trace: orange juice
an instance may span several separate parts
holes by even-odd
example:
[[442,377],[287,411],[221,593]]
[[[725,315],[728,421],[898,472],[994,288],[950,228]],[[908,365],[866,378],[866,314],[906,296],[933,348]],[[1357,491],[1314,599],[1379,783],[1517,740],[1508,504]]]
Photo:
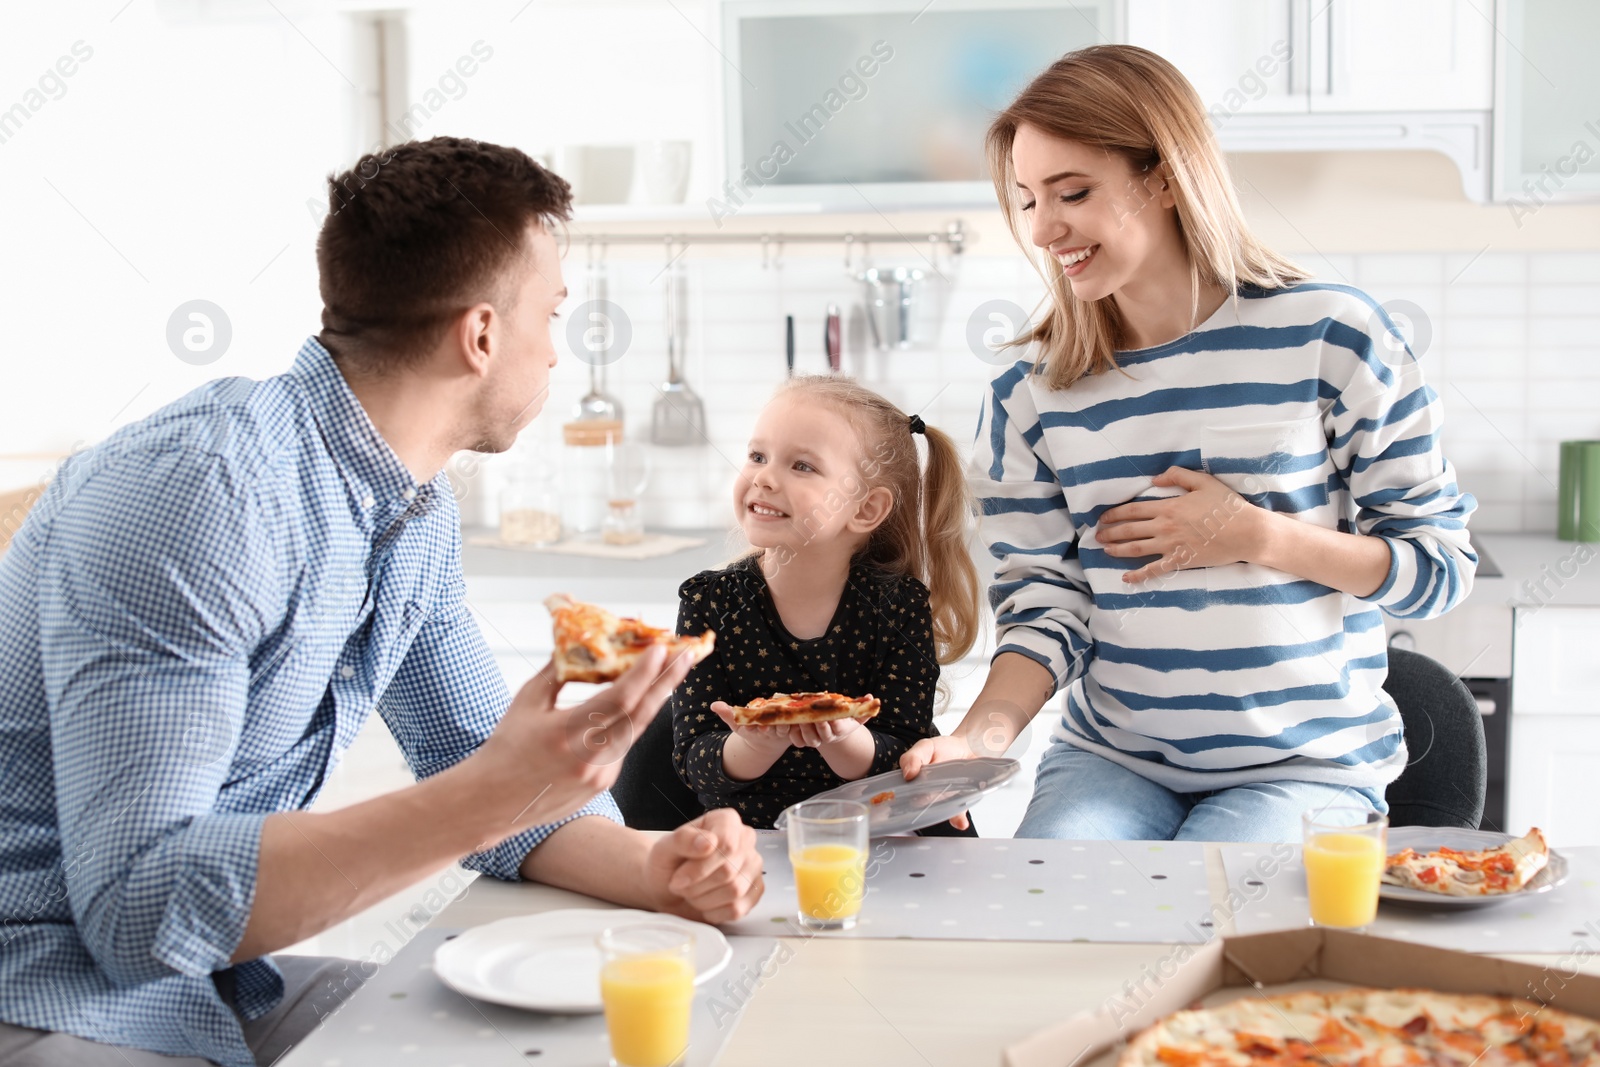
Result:
[[1358,833],[1323,832],[1315,835],[1303,851],[1311,919],[1318,925],[1349,928],[1364,926],[1375,919],[1379,885],[1386,858],[1382,838]]
[[688,1047],[691,1005],[694,993],[694,971],[690,962],[678,955],[661,954],[627,957],[606,962],[601,973],[601,990],[613,1059],[625,1067],[666,1067],[679,1061]]
[[815,844],[791,855],[801,913],[813,919],[825,921],[851,919],[859,913],[864,889],[866,855],[863,849],[841,844]]

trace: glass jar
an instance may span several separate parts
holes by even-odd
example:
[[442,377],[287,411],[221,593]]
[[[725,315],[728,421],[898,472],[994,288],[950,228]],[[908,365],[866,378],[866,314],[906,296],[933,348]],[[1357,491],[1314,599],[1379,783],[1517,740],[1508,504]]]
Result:
[[529,461],[514,466],[499,497],[500,513],[499,518],[500,540],[512,544],[547,545],[560,541],[563,532],[561,512],[562,499],[557,480],[557,471],[550,464]]
[[561,475],[561,515],[566,526],[577,534],[593,534],[599,531],[611,498],[609,490],[612,450],[622,442],[622,422],[612,419],[585,419],[566,423],[563,427],[564,457]]
[[644,530],[635,500],[610,500],[607,514],[602,522],[601,535],[602,541],[607,544],[621,545],[634,544],[642,541]]

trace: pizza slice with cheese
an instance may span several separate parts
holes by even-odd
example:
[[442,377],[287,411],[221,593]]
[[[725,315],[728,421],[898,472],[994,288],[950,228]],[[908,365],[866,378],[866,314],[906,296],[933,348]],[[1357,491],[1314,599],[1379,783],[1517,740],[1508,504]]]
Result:
[[1407,848],[1387,858],[1383,882],[1449,896],[1480,896],[1519,892],[1549,862],[1549,847],[1541,831],[1535,827],[1525,835],[1495,847],[1476,850],[1459,850],[1442,847],[1423,853]]
[[831,692],[814,692],[793,694],[778,693],[769,698],[759,698],[746,705],[732,708],[735,724],[742,726],[786,726],[849,719],[867,720],[877,715],[880,709],[880,701],[874,696],[855,698]]
[[565,594],[555,594],[543,602],[552,615],[555,647],[554,656],[558,682],[612,682],[628,670],[647,650],[656,645],[666,646],[668,661],[684,651],[692,653],[696,664],[713,652],[715,635],[710,629],[696,637],[676,635],[670,631],[650,626],[635,618],[617,616],[595,605],[577,601]]

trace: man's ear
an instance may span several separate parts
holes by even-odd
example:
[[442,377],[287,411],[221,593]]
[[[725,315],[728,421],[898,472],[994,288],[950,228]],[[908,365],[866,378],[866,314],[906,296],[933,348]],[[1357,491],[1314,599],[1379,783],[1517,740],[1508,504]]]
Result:
[[494,338],[496,312],[492,304],[484,301],[460,313],[451,332],[453,348],[467,371],[480,377],[487,376],[492,360],[497,353]]
[[890,490],[882,485],[869,490],[860,501],[854,514],[847,524],[847,529],[857,533],[870,533],[885,521],[893,509],[894,499]]

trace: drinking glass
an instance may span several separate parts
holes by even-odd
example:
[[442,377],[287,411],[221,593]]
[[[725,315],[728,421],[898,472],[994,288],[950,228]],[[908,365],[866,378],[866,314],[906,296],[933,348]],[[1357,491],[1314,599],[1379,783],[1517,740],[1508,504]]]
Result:
[[1303,813],[1303,860],[1306,873],[1309,908],[1313,925],[1360,930],[1375,919],[1381,875],[1385,867],[1387,817],[1358,806],[1332,806]]
[[868,853],[868,808],[854,801],[810,800],[790,807],[786,819],[789,854],[795,876],[798,900],[798,921],[803,928],[819,930],[848,930],[856,924],[864,894],[866,860]]
[[601,954],[601,992],[611,1051],[610,1067],[672,1067],[683,1062],[688,1048],[695,973],[693,931],[675,923],[651,922],[608,928],[596,938]]

